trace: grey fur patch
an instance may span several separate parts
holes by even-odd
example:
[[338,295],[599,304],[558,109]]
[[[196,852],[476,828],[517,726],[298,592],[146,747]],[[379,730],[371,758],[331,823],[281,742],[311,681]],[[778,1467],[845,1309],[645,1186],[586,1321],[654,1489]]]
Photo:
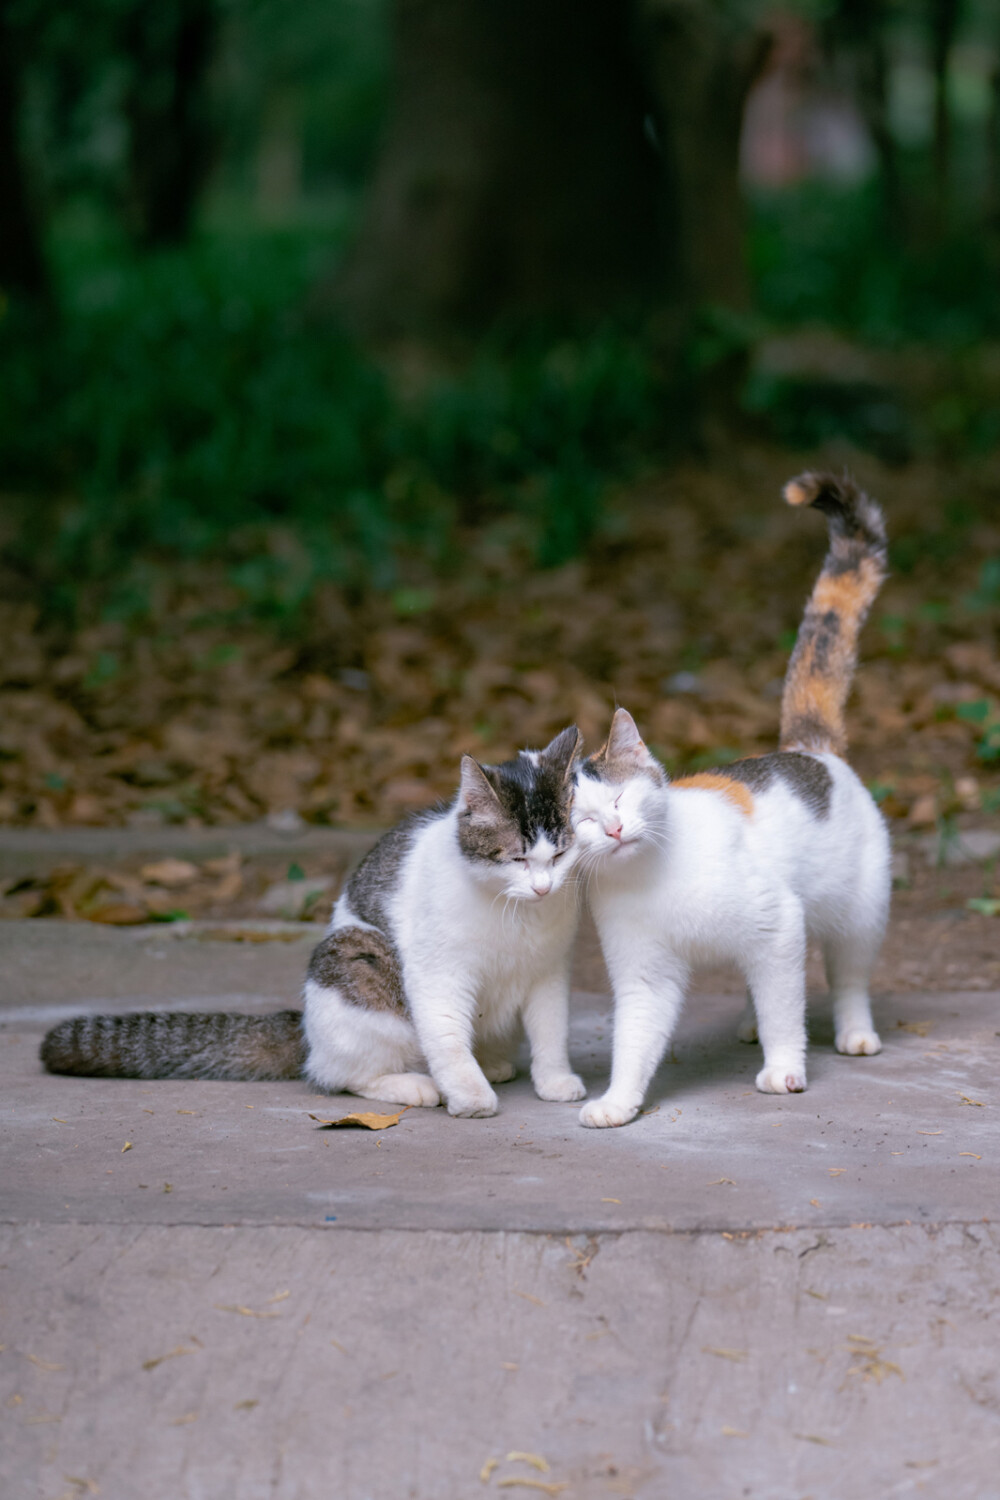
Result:
[[824,819],[829,816],[833,785],[831,773],[823,763],[809,755],[793,751],[778,751],[759,757],[743,759],[718,768],[712,773],[739,781],[755,793],[767,790],[778,777],[792,790],[817,818]]
[[392,939],[391,923],[388,914],[388,898],[398,886],[400,871],[418,830],[427,823],[443,816],[446,809],[441,807],[410,815],[381,837],[353,872],[346,889],[351,910],[359,918],[377,928]]
[[344,927],[330,934],[317,946],[311,957],[308,970],[309,979],[326,988],[336,988],[347,1003],[373,1010],[405,1015],[407,1007],[398,957],[392,944],[382,933],[356,927]]
[[220,1013],[148,1012],[71,1018],[49,1031],[42,1041],[39,1055],[44,1066],[52,1073],[107,1077],[249,1080],[300,1078],[305,1059],[301,1011],[288,1010],[262,1017]]

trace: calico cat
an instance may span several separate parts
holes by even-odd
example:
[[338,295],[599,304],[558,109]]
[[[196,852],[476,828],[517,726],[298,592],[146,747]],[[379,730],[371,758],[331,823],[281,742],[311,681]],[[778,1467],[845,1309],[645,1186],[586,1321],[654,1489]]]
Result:
[[622,1125],[634,1118],[672,1035],[692,967],[717,961],[734,961],[746,975],[749,999],[739,1033],[744,1040],[761,1039],[764,1056],[756,1087],[767,1093],[797,1092],[806,1089],[805,964],[807,936],[821,940],[833,1001],[838,1051],[873,1055],[881,1046],[872,1022],[868,984],[886,926],[891,883],[889,839],[880,814],[860,780],[842,758],[846,745],[843,711],[855,665],[858,633],[885,576],[886,542],[882,512],[852,481],[806,473],[785,486],[788,503],[818,507],[827,516],[830,546],[800,629],[783,688],[780,751],[672,782],[644,744],[629,713],[617,710],[607,743],[579,769],[573,815],[583,867],[590,867],[590,900],[615,996],[612,1074],[607,1093],[583,1106],[580,1123],[594,1127]]
[[494,1115],[498,1101],[491,1084],[514,1077],[513,1053],[523,1021],[531,1046],[531,1072],[536,1091],[544,1100],[582,1100],[586,1089],[571,1070],[567,1053],[569,962],[578,913],[570,807],[581,735],[571,726],[542,751],[522,751],[514,760],[490,767],[463,756],[459,792],[452,804],[409,817],[382,838],[359,865],[335,906],[328,934],[311,955],[303,1009],[265,1017],[149,1013],[75,1018],[52,1029],[42,1042],[41,1061],[53,1072],[108,1076],[239,1079],[304,1077],[328,1091],[346,1091],[398,1104],[435,1106],[443,1095],[453,1116]]

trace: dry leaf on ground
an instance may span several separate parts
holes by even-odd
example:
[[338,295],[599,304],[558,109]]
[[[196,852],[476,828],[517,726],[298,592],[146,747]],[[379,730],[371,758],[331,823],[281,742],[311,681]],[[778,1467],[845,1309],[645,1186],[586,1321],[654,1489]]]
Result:
[[388,1128],[396,1125],[408,1106],[394,1114],[382,1114],[371,1112],[352,1112],[344,1116],[334,1119],[325,1118],[309,1112],[309,1117],[318,1123],[320,1129],[330,1129],[342,1127],[357,1127],[375,1131]]
[[546,1459],[541,1455],[535,1453],[513,1450],[506,1455],[506,1462],[525,1462],[540,1472],[545,1473],[550,1472],[550,1466]]

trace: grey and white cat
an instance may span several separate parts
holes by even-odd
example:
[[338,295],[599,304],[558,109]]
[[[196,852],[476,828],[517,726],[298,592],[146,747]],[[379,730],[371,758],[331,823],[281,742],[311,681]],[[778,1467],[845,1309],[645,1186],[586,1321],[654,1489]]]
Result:
[[452,1115],[487,1116],[497,1112],[494,1084],[511,1078],[522,1021],[531,1045],[531,1072],[536,1091],[544,1100],[582,1100],[585,1088],[569,1066],[567,1047],[570,954],[578,916],[577,886],[572,871],[577,851],[569,818],[581,735],[571,726],[540,751],[522,751],[514,760],[490,767],[464,756],[458,795],[450,805],[412,816],[381,838],[354,873],[335,906],[328,934],[311,956],[303,1012],[289,1011],[266,1017],[159,1013],[74,1018],[55,1027],[42,1041],[41,1060],[53,1072],[107,1076],[250,1079],[305,1076],[320,1087],[408,1105],[438,1105],[442,1094]]
[[805,963],[807,936],[821,941],[833,1000],[838,1051],[851,1054],[876,1054],[881,1045],[872,1022],[868,985],[887,922],[891,880],[889,837],[873,799],[846,762],[843,710],[854,669],[859,630],[885,575],[885,530],[880,508],[850,482],[808,473],[785,487],[789,504],[818,506],[827,515],[831,547],[811,596],[789,667],[783,694],[780,751],[671,783],[626,711],[616,712],[607,744],[580,767],[573,813],[583,868],[590,868],[590,901],[615,996],[612,1074],[607,1093],[582,1107],[581,1123],[594,1127],[623,1125],[636,1116],[675,1027],[693,967],[732,960],[746,975],[750,999],[739,1033],[744,1040],[761,1040],[764,1056],[756,1087],[768,1093],[798,1092],[806,1088]]

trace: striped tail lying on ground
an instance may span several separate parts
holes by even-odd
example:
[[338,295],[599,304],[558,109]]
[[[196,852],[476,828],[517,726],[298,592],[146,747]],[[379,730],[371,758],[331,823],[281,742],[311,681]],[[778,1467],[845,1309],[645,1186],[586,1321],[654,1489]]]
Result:
[[149,1079],[207,1079],[256,1081],[301,1078],[306,1054],[301,1011],[288,1010],[262,1016],[223,1013],[141,1012],[117,1015],[79,1016],[61,1023],[47,1033],[39,1049],[42,1063],[51,1073]]
[[826,513],[830,544],[824,564],[807,605],[787,671],[782,695],[780,749],[810,752],[832,752],[843,757],[847,743],[843,712],[856,665],[858,637],[870,608],[886,576],[887,547],[883,511],[850,478],[806,472],[784,486],[784,499],[793,506],[811,506]]

